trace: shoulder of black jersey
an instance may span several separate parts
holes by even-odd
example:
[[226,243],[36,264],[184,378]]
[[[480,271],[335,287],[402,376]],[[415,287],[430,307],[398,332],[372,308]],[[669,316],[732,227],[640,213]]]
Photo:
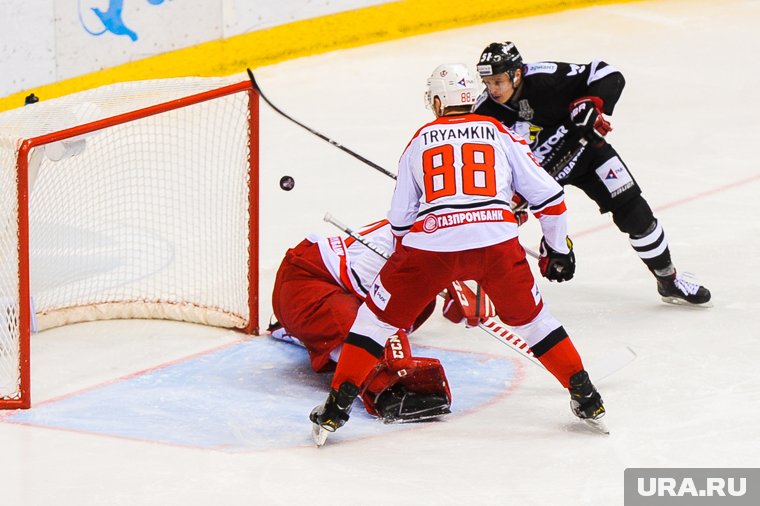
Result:
[[508,124],[515,119],[511,118],[516,112],[510,107],[506,105],[500,104],[490,98],[487,92],[484,92],[478,99],[473,107],[472,112],[478,115],[492,117],[503,123]]
[[523,65],[524,77],[533,76],[560,75],[563,68],[567,67],[568,64],[560,62],[545,61],[541,62],[527,63]]
[[524,75],[523,79],[526,87],[535,90],[552,89],[572,79],[576,78],[579,74],[577,70],[573,71],[571,64],[560,62],[544,61],[546,62],[529,63],[524,65]]
[[589,84],[605,78],[609,76],[615,76],[615,79],[625,81],[619,69],[604,61],[600,60],[594,60],[588,64],[589,69],[588,72],[588,80]]
[[475,111],[482,107],[486,107],[487,102],[492,102],[489,97],[488,92],[484,90],[477,98],[475,103],[473,107],[473,111]]

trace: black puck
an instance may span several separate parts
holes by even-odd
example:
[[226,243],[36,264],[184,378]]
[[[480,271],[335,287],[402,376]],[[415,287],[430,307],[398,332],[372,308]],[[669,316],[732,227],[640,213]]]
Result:
[[285,175],[281,178],[279,182],[280,188],[285,191],[289,191],[293,189],[295,185],[295,183],[294,179],[290,176]]

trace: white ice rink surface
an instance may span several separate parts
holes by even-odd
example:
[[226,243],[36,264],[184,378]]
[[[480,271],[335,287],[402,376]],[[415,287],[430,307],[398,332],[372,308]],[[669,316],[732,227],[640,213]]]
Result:
[[[572,419],[567,396],[553,378],[476,329],[455,328],[437,313],[412,339],[417,344],[500,359],[515,372],[500,394],[468,411],[460,411],[441,422],[394,428],[378,425],[370,437],[352,437],[353,418],[322,450],[301,444],[232,451],[192,444],[168,444],[145,438],[98,434],[96,430],[69,430],[18,421],[20,414],[0,413],[0,506],[172,505],[623,505],[623,469],[634,467],[760,467],[760,276],[756,257],[760,248],[757,159],[760,75],[756,64],[760,2],[755,0],[683,0],[611,5],[431,34],[282,63],[255,71],[270,100],[303,122],[394,172],[396,160],[413,133],[431,117],[421,101],[426,77],[441,62],[473,63],[488,42],[514,40],[527,61],[550,59],[582,63],[601,58],[622,70],[628,82],[612,119],[611,141],[633,173],[666,230],[677,269],[695,273],[713,292],[714,308],[698,309],[661,304],[653,280],[623,237],[581,192],[569,188],[570,227],[579,263],[574,281],[560,285],[539,281],[545,299],[589,362],[630,345],[639,358],[598,385],[607,405],[610,437],[593,434]],[[327,211],[357,227],[385,215],[394,182],[281,118],[262,104],[262,316],[268,318],[272,278],[285,250],[310,232],[334,235],[336,231],[320,219]],[[32,417],[66,399],[130,381],[145,371],[240,343],[239,334],[185,324],[134,321],[74,325],[32,336],[33,408],[22,416]],[[204,415],[237,408],[224,383],[207,388],[194,386],[195,405],[163,419],[161,407],[183,394],[181,383],[144,407],[152,426],[170,430],[177,419],[211,429]],[[250,422],[277,428],[291,408],[289,399],[269,396]],[[523,227],[523,243],[534,247],[540,235],[535,219]],[[286,194],[276,186],[284,173],[295,177],[296,189]],[[309,438],[308,408],[302,411],[302,427],[294,440]],[[317,383],[306,405],[321,403],[326,392]],[[315,381],[311,375],[293,375],[292,383]],[[452,383],[455,407],[465,394]],[[254,438],[241,419],[238,428],[245,438]],[[283,385],[263,385],[276,393]]]

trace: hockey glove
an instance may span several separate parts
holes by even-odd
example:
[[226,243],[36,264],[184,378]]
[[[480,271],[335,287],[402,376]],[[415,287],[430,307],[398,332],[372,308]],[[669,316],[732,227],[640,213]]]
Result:
[[474,291],[462,281],[455,281],[447,288],[443,308],[443,316],[454,323],[459,323],[464,322],[466,327],[474,327],[488,318],[496,315],[494,305],[485,292],[478,286]]
[[597,97],[582,97],[572,102],[569,107],[570,111],[570,119],[575,125],[584,135],[593,133],[602,138],[608,134],[612,129],[611,124],[603,117],[603,102],[601,98]]
[[566,239],[570,252],[566,253],[560,253],[554,250],[546,243],[545,238],[542,238],[540,245],[539,265],[540,271],[543,276],[551,281],[563,282],[572,279],[575,271],[575,257],[573,251],[573,244],[568,236]]
[[526,211],[528,203],[519,193],[515,192],[513,195],[511,205],[512,211],[516,219],[518,226],[522,225],[528,220],[529,216],[528,212]]
[[517,221],[518,226],[520,226],[529,220],[529,214],[526,210],[522,209],[524,210],[519,210],[514,212],[515,217]]

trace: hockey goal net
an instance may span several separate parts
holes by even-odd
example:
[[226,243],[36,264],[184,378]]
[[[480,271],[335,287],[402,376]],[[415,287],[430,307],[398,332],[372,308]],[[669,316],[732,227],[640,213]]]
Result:
[[30,333],[74,322],[121,318],[158,318],[200,323],[258,333],[258,98],[247,79],[231,78],[187,78],[119,83],[0,113],[0,409],[30,407]]

